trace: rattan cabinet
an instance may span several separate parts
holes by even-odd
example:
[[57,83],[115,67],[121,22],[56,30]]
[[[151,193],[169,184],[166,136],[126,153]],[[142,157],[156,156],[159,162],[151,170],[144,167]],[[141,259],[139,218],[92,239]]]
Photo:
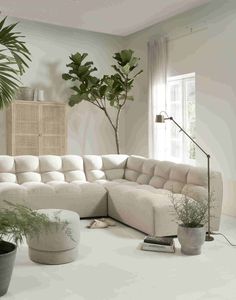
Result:
[[16,100],[8,107],[6,121],[7,119],[7,155],[45,155],[47,154],[62,155],[66,154],[67,134],[66,109],[65,104],[50,102],[42,102],[24,101]]

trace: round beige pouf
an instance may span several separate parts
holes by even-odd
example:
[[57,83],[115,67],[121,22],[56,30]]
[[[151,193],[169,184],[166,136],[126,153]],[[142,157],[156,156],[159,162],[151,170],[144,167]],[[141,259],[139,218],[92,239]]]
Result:
[[[43,264],[63,264],[68,263],[73,261],[77,258],[78,254],[78,248],[80,233],[79,227],[80,225],[80,218],[78,214],[74,212],[68,210],[50,209],[41,209],[36,212],[42,213],[48,216],[51,222],[50,227],[40,232],[38,236],[26,239],[29,247],[29,256],[32,261]],[[57,222],[59,217],[59,223]],[[65,226],[65,220],[67,223]]]

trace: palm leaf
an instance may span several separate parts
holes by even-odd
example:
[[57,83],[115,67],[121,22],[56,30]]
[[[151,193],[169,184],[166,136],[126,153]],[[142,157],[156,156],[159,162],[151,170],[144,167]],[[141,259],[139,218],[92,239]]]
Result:
[[0,109],[9,104],[12,100],[16,91],[18,88],[20,83],[19,78],[20,75],[24,74],[28,66],[27,62],[32,60],[30,58],[30,53],[26,46],[23,40],[24,36],[22,36],[20,32],[12,31],[16,28],[17,23],[5,26],[6,17],[0,23],[0,45],[4,46],[0,51]]

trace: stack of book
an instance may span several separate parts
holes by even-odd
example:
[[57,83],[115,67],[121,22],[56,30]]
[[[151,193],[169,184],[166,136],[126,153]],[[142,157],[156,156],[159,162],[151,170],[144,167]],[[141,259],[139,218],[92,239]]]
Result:
[[160,237],[150,236],[146,236],[142,244],[142,245],[141,249],[144,250],[148,251],[165,252],[173,253],[175,252],[175,248],[174,239],[171,237]]

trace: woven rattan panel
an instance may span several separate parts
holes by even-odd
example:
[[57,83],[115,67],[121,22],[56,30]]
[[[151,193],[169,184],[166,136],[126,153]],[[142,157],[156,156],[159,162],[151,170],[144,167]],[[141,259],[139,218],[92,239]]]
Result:
[[45,135],[57,135],[62,136],[60,135],[65,135],[65,121],[64,123],[65,117],[65,110],[64,106],[47,105],[43,105],[45,106],[42,106],[42,134]]
[[15,144],[17,145],[15,148],[15,154],[13,155],[28,155],[26,154],[35,155],[39,155],[39,140],[37,135],[16,135],[15,140]]
[[62,155],[65,153],[64,138],[63,136],[42,136],[42,142],[41,151],[43,154],[47,154]]
[[40,155],[49,154],[62,155],[66,154],[66,133],[67,129],[66,122],[66,109],[64,104],[49,102],[47,102],[14,101],[7,111],[7,153],[10,155]]
[[29,104],[26,105],[18,104],[16,102],[14,112],[15,110],[15,120],[14,125],[16,134],[34,134],[38,135],[39,131],[39,105]]

